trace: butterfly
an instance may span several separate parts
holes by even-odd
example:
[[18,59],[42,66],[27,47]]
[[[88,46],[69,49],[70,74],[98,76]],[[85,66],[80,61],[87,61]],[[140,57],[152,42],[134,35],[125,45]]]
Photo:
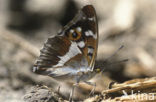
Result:
[[[97,71],[94,67],[95,61],[97,55],[98,43],[98,25],[96,13],[94,7],[91,5],[85,5],[69,23],[60,30],[56,36],[53,36],[49,38],[48,39],[44,44],[43,48],[40,51],[40,55],[36,61],[33,68],[33,72],[38,73],[36,74],[46,75],[51,77],[57,80],[66,81],[71,81],[77,84],[82,81],[82,82],[86,82],[87,84],[94,85],[87,81],[90,79],[95,75]],[[70,97],[72,97],[73,92],[74,88],[73,89],[71,93],[72,93]]]

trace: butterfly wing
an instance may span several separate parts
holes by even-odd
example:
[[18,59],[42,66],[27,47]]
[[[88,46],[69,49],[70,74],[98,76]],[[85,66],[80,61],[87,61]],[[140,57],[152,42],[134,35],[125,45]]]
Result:
[[[72,21],[67,24],[58,34],[57,36],[52,37],[47,40],[40,52],[40,55],[35,64],[33,70],[36,73],[45,75],[56,76],[62,76],[71,73],[71,69],[80,68],[81,66],[88,67],[93,70],[94,65],[97,51],[98,37],[98,31],[97,20],[95,10],[92,5],[87,5],[82,8]],[[72,70],[73,73],[76,70]],[[57,69],[56,71],[54,70]]]
[[86,38],[86,45],[85,49],[83,49],[88,60],[89,64],[89,65],[93,71],[94,66],[97,53],[98,45],[98,23],[96,14],[95,10],[93,6],[87,6],[82,9],[82,10],[85,15],[86,15],[86,19],[84,21],[83,25],[83,29],[84,29],[82,33],[83,33],[84,37],[85,40]]

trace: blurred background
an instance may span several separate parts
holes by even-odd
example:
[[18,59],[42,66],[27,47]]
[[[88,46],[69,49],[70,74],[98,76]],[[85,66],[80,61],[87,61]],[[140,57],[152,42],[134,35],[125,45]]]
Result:
[[[83,0],[80,3],[80,0],[74,1],[76,0],[0,0],[0,100],[3,102],[22,102],[22,97],[29,91],[32,86],[39,85],[45,85],[50,87],[56,90],[59,86],[61,87],[60,92],[64,97],[68,97],[70,91],[71,83],[61,83],[56,81],[51,78],[44,76],[37,75],[32,72],[32,67],[34,63],[36,58],[39,54],[40,49],[47,38],[53,35],[56,35],[59,29],[72,19],[77,12],[85,3]],[[156,75],[156,5],[156,0],[90,0],[94,6],[96,10],[98,19],[99,27],[99,40],[98,53],[95,67],[105,68],[105,72],[101,74],[96,75],[91,81],[97,83],[96,92],[98,93],[105,89],[107,89],[110,82],[114,81],[117,82],[123,82],[130,79],[139,78],[151,77]],[[75,93],[75,98],[80,99],[85,98],[85,93],[87,96],[92,87],[84,84],[79,86],[76,95]],[[115,53],[115,51],[122,45],[124,45],[124,48],[117,52],[117,54],[110,58],[106,62],[106,59]],[[128,62],[117,63],[124,59],[129,59]]]

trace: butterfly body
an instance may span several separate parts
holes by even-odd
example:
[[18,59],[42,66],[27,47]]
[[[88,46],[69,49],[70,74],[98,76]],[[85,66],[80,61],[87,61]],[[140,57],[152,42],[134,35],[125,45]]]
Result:
[[94,7],[91,5],[87,5],[82,8],[74,18],[74,19],[67,24],[63,29],[59,31],[58,35],[48,38],[40,52],[40,55],[34,65],[33,70],[35,73],[49,76],[57,80],[61,80],[65,81],[65,80],[74,82],[78,83],[81,81],[86,81],[92,78],[96,73],[94,69],[95,59],[97,54],[98,40],[98,28],[96,15]]

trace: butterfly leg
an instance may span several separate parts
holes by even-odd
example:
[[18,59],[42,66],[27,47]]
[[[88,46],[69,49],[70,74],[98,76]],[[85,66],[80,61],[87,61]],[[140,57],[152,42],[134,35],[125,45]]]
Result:
[[115,83],[116,82],[110,82],[108,88],[111,89],[112,87]]
[[57,93],[60,94],[60,88],[62,87],[58,86]]
[[72,102],[74,91],[75,87],[78,86],[78,83],[74,83],[76,84],[73,84],[72,89],[70,93],[69,102]]
[[89,82],[85,81],[86,84],[93,86],[93,87],[89,95],[89,96],[94,95],[95,90],[96,86],[96,83]]

